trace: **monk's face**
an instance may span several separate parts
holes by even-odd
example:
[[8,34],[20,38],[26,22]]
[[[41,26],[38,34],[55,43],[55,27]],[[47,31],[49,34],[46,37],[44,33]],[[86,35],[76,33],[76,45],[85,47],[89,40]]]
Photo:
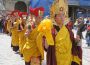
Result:
[[38,25],[41,21],[43,18],[42,16],[37,16],[36,19],[35,23]]
[[15,12],[14,14],[17,18],[19,16],[18,13],[19,12]]
[[59,25],[63,24],[63,22],[60,16],[60,14],[56,14],[55,17],[55,22]]

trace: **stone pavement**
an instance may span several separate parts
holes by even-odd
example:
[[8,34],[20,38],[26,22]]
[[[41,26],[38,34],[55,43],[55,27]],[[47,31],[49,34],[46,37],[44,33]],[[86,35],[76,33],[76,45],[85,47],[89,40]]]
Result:
[[82,43],[83,55],[83,65],[90,65],[90,47],[87,46],[85,38],[86,34],[86,31],[84,32],[83,33],[84,40],[83,38]]
[[10,46],[11,40],[12,39],[8,36],[4,34],[5,35],[1,34],[0,35],[0,65],[24,65],[24,61],[22,59],[19,54],[17,54],[13,51],[12,50]]
[[84,46],[83,51],[83,65],[90,65],[90,46],[89,48],[87,47],[85,48]]

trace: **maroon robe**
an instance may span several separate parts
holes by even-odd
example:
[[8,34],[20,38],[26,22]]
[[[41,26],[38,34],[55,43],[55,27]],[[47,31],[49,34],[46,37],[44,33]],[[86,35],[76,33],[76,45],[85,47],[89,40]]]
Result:
[[[47,65],[57,65],[55,52],[55,45],[51,46],[49,46],[49,48],[47,50]],[[55,29],[53,27],[52,31],[52,35],[55,42]]]

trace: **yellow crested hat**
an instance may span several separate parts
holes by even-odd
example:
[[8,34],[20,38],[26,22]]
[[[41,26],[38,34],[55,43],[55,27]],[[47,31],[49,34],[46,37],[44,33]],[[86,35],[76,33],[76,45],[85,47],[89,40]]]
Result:
[[67,22],[68,18],[68,5],[67,0],[54,0],[53,4],[51,5],[50,12],[50,16],[53,21],[54,21],[55,14],[58,14],[63,13],[63,14],[65,18],[65,22]]
[[68,5],[67,0],[55,0],[51,6],[50,11],[50,16],[52,17],[56,14],[58,14],[61,10],[63,12],[66,17],[68,17]]

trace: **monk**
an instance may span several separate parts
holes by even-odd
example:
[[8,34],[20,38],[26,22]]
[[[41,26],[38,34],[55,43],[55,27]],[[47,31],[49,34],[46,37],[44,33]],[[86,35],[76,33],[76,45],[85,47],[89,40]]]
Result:
[[[37,44],[36,41],[37,36],[39,32],[38,31],[37,32],[39,23],[42,19],[43,15],[40,15],[40,17],[38,12],[41,11],[43,12],[44,10],[41,6],[41,8],[37,8],[32,11],[33,13],[32,13],[30,18],[32,19],[29,19],[29,21],[26,32],[26,42],[23,48],[23,56],[25,61],[25,65],[41,65],[41,59],[45,58],[44,57],[43,52],[44,51],[42,46],[38,46],[40,47],[37,46],[41,44]],[[33,11],[34,11],[35,12],[33,12]],[[34,17],[34,18],[33,19],[33,17]],[[35,23],[34,24],[34,22],[35,22]],[[38,41],[39,41],[39,40],[38,39]],[[42,51],[41,52],[41,50],[42,50]]]

